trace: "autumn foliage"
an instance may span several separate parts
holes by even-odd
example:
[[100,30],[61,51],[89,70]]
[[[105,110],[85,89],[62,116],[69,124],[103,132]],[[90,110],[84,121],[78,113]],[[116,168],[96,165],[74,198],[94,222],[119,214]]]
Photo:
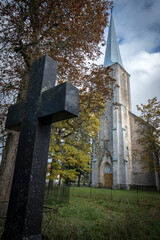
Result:
[[[99,124],[98,119],[104,108],[105,101],[112,97],[113,89],[113,79],[110,78],[110,69],[103,69],[102,66],[98,66],[92,63],[100,56],[100,45],[105,44],[103,32],[108,20],[108,10],[111,6],[113,2],[102,0],[81,0],[77,1],[73,0],[5,0],[0,2],[0,17],[1,21],[0,36],[2,41],[1,48],[2,53],[0,57],[1,69],[0,76],[1,106],[0,104],[1,122],[1,141],[4,141],[8,133],[4,129],[4,124],[8,106],[25,98],[25,92],[28,80],[28,75],[32,62],[47,54],[58,62],[57,83],[68,81],[77,86],[80,90],[80,118],[74,121],[68,121],[62,124],[58,124],[53,127],[52,142],[59,141],[60,135],[62,140],[58,144],[63,146],[60,151],[66,158],[65,160],[61,159],[61,162],[65,162],[71,152],[75,159],[82,159],[85,153],[84,165],[87,160],[88,150],[87,145],[90,149],[90,139],[96,134]],[[57,146],[53,151],[52,155],[59,154],[59,150]],[[76,149],[81,149],[79,153],[75,152],[74,145],[76,144]],[[81,132],[85,133],[86,140]],[[69,137],[63,136],[65,128],[65,134]],[[55,158],[60,159],[59,155]],[[65,145],[63,143],[65,137]]]

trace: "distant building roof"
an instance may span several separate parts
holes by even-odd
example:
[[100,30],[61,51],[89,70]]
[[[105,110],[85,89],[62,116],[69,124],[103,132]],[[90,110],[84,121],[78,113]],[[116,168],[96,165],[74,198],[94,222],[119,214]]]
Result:
[[110,66],[115,63],[117,62],[118,63],[124,68],[121,57],[118,44],[115,28],[114,23],[113,17],[111,12],[111,16],[109,30],[108,34],[106,50],[105,54],[104,67],[106,67]]

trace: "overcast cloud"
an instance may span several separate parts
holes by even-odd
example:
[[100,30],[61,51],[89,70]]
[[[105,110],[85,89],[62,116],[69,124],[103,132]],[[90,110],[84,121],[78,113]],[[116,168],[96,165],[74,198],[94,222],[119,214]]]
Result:
[[[138,114],[136,107],[137,103],[139,106],[141,103],[146,104],[148,99],[157,96],[160,101],[160,0],[115,0],[114,8],[113,13],[115,25],[117,36],[119,43],[122,60],[124,66],[126,70],[131,76],[131,86],[132,108],[132,113]],[[101,58],[101,62],[103,65],[104,56]],[[105,32],[107,38],[108,28]],[[101,49],[104,53],[105,48]]]

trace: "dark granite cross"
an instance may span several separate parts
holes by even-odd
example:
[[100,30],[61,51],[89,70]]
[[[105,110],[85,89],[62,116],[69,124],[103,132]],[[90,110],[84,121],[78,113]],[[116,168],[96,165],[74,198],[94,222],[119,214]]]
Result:
[[33,63],[31,70],[29,83],[27,91],[26,101],[14,105],[9,108],[6,124],[6,128],[14,130],[20,130],[20,135],[12,185],[4,233],[2,237],[3,240],[20,240],[24,239],[33,240],[41,240],[41,227],[43,210],[43,206],[45,183],[49,144],[51,123],[78,116],[78,97],[79,99],[78,89],[68,83],[61,84],[55,87],[57,63],[48,56],[45,56]]

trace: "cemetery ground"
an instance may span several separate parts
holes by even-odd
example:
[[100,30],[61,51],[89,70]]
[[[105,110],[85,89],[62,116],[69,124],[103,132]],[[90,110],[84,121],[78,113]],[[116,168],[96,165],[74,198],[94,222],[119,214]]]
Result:
[[[63,204],[53,200],[53,192],[50,192],[49,198],[47,198],[47,190],[45,199],[43,219],[42,230],[42,240],[117,240],[160,240],[160,193],[154,192],[135,190],[125,191],[127,190],[114,190],[83,187],[71,187],[70,192],[69,203],[65,194],[61,200],[65,200]],[[2,234],[3,228],[2,219],[1,217],[0,228],[0,234]]]
[[75,187],[70,187],[70,198],[69,203],[55,203],[51,196],[44,204],[52,209],[47,213],[44,212],[42,231],[43,237],[44,240],[50,239],[69,240],[79,239],[88,240],[160,240],[160,193],[134,190],[129,191],[121,190],[111,190],[82,187],[79,188]]

